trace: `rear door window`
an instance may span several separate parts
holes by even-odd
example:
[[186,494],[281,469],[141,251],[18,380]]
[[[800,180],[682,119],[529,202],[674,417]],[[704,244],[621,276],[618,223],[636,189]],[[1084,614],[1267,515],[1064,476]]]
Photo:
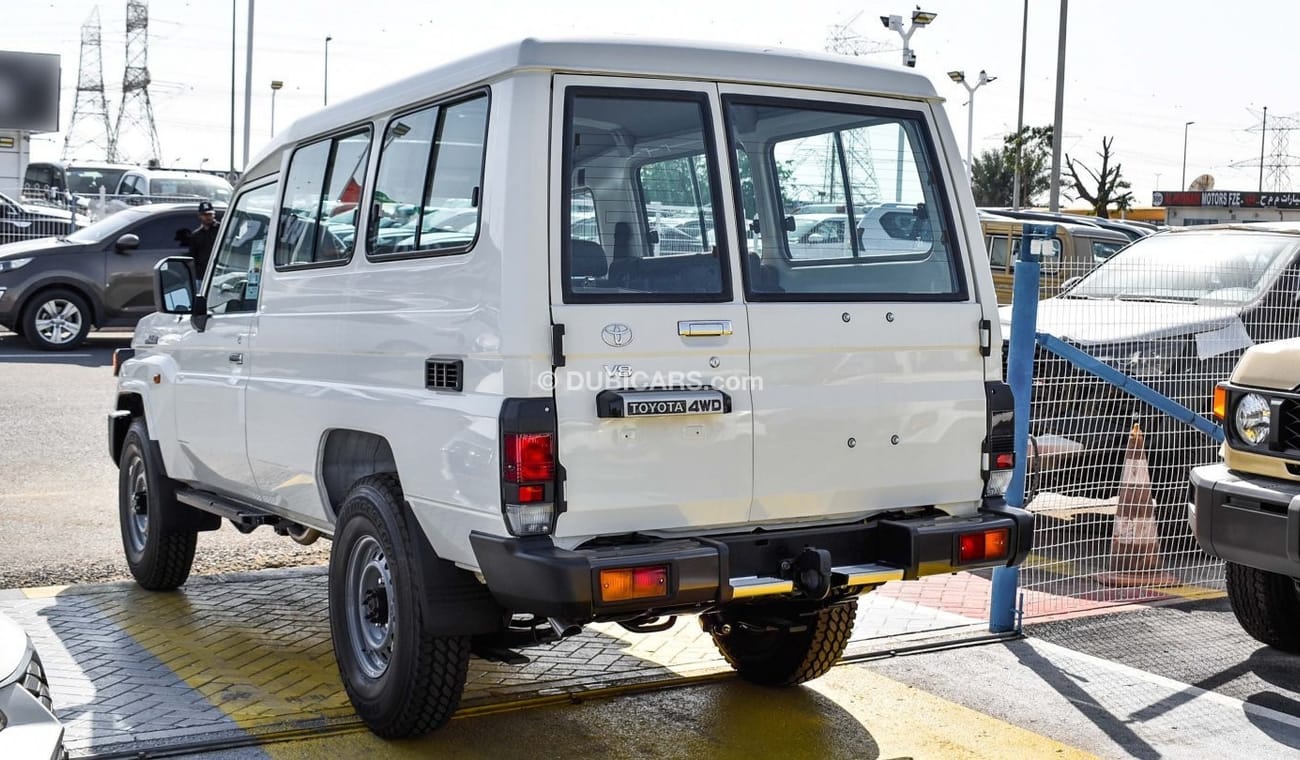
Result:
[[575,88],[567,93],[564,158],[564,196],[571,200],[563,212],[563,223],[569,234],[563,236],[562,264],[565,302],[730,301],[725,251],[720,248],[713,221],[722,217],[707,101],[703,95],[658,91],[628,91]]
[[745,218],[741,223],[760,239],[748,241],[745,278],[750,299],[786,301],[852,300],[965,300],[967,291],[948,200],[925,119],[919,112],[843,104],[815,103],[731,95],[723,99],[734,157],[733,170]]
[[350,260],[356,241],[357,217],[368,164],[371,133],[365,130],[312,143],[297,150],[290,161],[280,213],[274,259],[276,269],[317,265],[343,264]]

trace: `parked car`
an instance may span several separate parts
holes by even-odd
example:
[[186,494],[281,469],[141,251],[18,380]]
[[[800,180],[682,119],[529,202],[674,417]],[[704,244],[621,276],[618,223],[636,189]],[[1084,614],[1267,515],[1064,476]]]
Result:
[[[1300,225],[1293,223],[1181,227],[1138,240],[1070,283],[1060,295],[1039,302],[1037,330],[1059,338],[1208,418],[1211,391],[1253,344],[1300,335]],[[1134,415],[1143,416],[1154,494],[1163,504],[1183,504],[1190,467],[1212,461],[1214,446],[1209,437],[1165,415],[1146,413],[1147,406],[1116,387],[1039,348],[1034,360],[1034,415],[1030,428],[1038,451],[1036,481],[1039,488],[1107,497],[1117,485],[1123,453]],[[1012,308],[1002,308],[1003,329],[1010,327]]]
[[58,760],[66,757],[63,745],[64,728],[53,712],[53,703],[49,682],[41,660],[26,632],[6,616],[0,613],[0,758]]
[[1297,554],[1296,506],[1300,498],[1300,338],[1254,346],[1246,351],[1227,381],[1216,386],[1212,403],[1215,417],[1222,422],[1226,440],[1220,450],[1222,462],[1192,469],[1188,522],[1204,551],[1225,561],[1226,587],[1233,612],[1242,628],[1258,641],[1282,650],[1300,653],[1300,558]]
[[59,208],[19,202],[0,193],[0,244],[24,240],[67,234],[87,225],[87,218]]
[[25,170],[23,186],[24,194],[33,197],[43,197],[56,202],[65,202],[69,195],[92,196],[100,193],[117,194],[123,176],[128,172],[140,168],[129,164],[90,162],[30,162]]
[[1131,243],[1131,239],[1120,233],[1093,225],[1071,221],[1053,222],[1041,219],[1018,219],[980,210],[979,217],[984,236],[999,302],[1010,305],[1015,265],[1025,224],[1046,225],[1052,228],[1051,237],[1041,241],[1033,241],[1041,260],[1041,281],[1040,294],[1055,294],[1066,281],[1085,274]]
[[[154,274],[159,312],[142,320],[121,359],[107,442],[121,479],[119,510],[127,566],[142,588],[168,591],[187,581],[201,530],[271,525],[300,540],[331,537],[328,614],[341,681],[360,717],[381,737],[421,735],[446,723],[458,706],[472,652],[516,662],[509,648],[572,635],[591,622],[617,622],[635,634],[666,630],[678,614],[695,616],[743,678],[788,687],[823,676],[848,645],[859,596],[890,580],[1021,563],[1030,548],[1032,516],[1002,499],[1014,465],[1011,397],[992,353],[1000,335],[989,275],[957,147],[932,83],[912,70],[771,50],[638,41],[524,41],[448,64],[306,117],[277,136],[245,170],[201,291],[187,257],[164,259]],[[838,146],[846,164],[894,172],[895,159],[872,147],[903,138],[905,186],[930,234],[916,256],[811,262],[790,261],[782,224],[752,224],[763,250],[738,233],[747,220],[781,218],[780,150],[807,139]],[[476,212],[457,230],[393,237],[381,214],[451,204]],[[712,218],[724,234],[708,239],[659,235],[659,219]],[[361,197],[355,235],[326,228],[349,225],[330,205],[346,187]],[[843,198],[846,173],[821,171]],[[573,238],[575,216],[598,224]]]
[[80,345],[92,327],[133,327],[140,318],[153,310],[152,269],[163,258],[187,252],[189,231],[197,225],[196,204],[152,204],[121,211],[71,234],[0,245],[0,325],[22,335],[34,347],[47,350],[68,350]]

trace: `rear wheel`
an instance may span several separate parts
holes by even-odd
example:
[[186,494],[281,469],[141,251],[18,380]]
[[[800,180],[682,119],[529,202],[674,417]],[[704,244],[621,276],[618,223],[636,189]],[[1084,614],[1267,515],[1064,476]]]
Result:
[[130,426],[124,440],[119,462],[119,515],[123,545],[129,569],[139,585],[150,590],[172,590],[183,584],[190,574],[197,542],[197,530],[186,520],[182,510],[189,509],[176,502],[173,483],[165,476],[159,456],[150,441],[144,420],[137,418]]
[[72,290],[59,288],[37,294],[25,308],[21,323],[22,335],[31,345],[39,349],[52,351],[71,350],[83,342],[91,327],[92,314],[86,299]]
[[1242,628],[1255,639],[1265,644],[1285,651],[1300,652],[1300,583],[1290,577],[1228,562],[1225,566],[1227,590],[1233,612]]
[[715,644],[729,664],[745,679],[758,684],[774,686],[791,686],[815,679],[825,674],[843,654],[852,631],[858,603],[854,600],[845,603],[800,610],[789,605],[773,605],[735,610],[723,610],[703,619]]
[[470,636],[434,634],[429,598],[436,590],[427,588],[411,531],[420,529],[408,519],[399,482],[394,475],[375,475],[355,483],[341,509],[330,556],[329,577],[329,613],[334,648],[343,684],[357,713],[375,734],[389,739],[419,736],[446,724],[458,705],[467,675],[470,652]]

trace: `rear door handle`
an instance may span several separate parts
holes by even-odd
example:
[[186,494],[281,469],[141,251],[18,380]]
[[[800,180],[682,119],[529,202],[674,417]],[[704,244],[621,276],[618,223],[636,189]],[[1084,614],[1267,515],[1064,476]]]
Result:
[[708,337],[729,336],[733,334],[731,320],[705,320],[701,321],[678,321],[679,336],[686,337]]
[[229,362],[237,364],[243,364],[243,354],[238,352],[229,354]]

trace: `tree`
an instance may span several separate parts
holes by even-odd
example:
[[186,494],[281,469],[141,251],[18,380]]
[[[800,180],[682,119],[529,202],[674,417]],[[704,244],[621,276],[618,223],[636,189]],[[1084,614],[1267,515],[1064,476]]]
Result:
[[[1111,150],[1114,138],[1102,138],[1102,150],[1097,154],[1101,160],[1100,170],[1096,171],[1072,159],[1066,154],[1066,164],[1070,177],[1070,184],[1080,198],[1091,205],[1096,216],[1108,219],[1109,206],[1114,205],[1119,209],[1127,209],[1133,201],[1130,183],[1122,178],[1122,165],[1117,161],[1111,166],[1114,157]],[[1090,178],[1086,182],[1079,174],[1080,167]]]
[[975,158],[971,165],[972,188],[978,206],[1013,206],[1017,143],[1021,146],[1021,205],[1032,206],[1034,198],[1048,191],[1049,183],[1052,126],[1048,126],[1026,127],[1018,134],[1014,133],[1006,135],[1002,149],[986,151]]

